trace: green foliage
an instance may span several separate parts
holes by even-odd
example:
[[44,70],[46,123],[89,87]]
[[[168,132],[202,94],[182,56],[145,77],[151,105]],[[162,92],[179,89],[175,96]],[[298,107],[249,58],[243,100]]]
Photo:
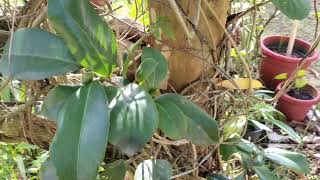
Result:
[[272,0],[272,3],[284,14],[288,17],[292,19],[302,20],[308,16],[311,10],[311,0]]
[[111,164],[109,164],[106,166],[104,171],[100,174],[101,178],[111,180],[123,180],[125,178],[126,170],[125,163],[122,159]]
[[142,148],[151,138],[155,131],[158,126],[158,114],[155,103],[150,95],[140,87],[135,84],[130,84],[122,88],[121,88],[116,96],[110,103],[109,107],[111,112],[110,117],[110,127],[109,142],[114,145],[118,147],[124,153],[128,155],[132,155]]
[[172,172],[172,168],[169,162],[168,162],[164,160],[146,160],[139,164],[137,168],[134,176],[134,180],[170,180],[171,178]]
[[[185,116],[179,120],[182,121],[187,120],[188,127],[186,133],[182,130],[183,131],[177,132],[179,137],[184,137],[188,140],[194,144],[201,145],[208,145],[215,144],[219,143],[219,130],[217,122],[205,112],[200,108],[196,105],[182,96],[177,94],[166,94],[159,96],[156,100],[157,103],[163,104],[164,102],[171,103],[175,105],[182,111]],[[162,123],[169,123],[171,119],[169,119]],[[167,127],[170,125],[168,124],[162,127]],[[170,129],[165,129],[165,131],[170,131]],[[160,117],[161,121],[164,119]]]
[[[258,103],[256,102],[252,105],[251,112],[249,116],[249,120],[260,122],[266,122],[271,123],[277,126],[282,130],[287,133],[290,138],[295,141],[299,143],[303,142],[302,141],[301,137],[289,126],[283,122],[285,120],[285,116],[279,111],[277,110],[272,106],[263,102]],[[254,123],[259,129],[261,126],[260,127],[255,123]]]
[[138,69],[137,70],[137,79],[139,83],[143,86],[147,87],[149,89],[156,89],[160,88],[161,83],[166,77],[168,73],[168,65],[167,61],[160,51],[156,49],[145,47],[147,48],[143,48],[141,60],[142,61]]
[[293,170],[296,172],[304,174],[308,173],[310,171],[309,167],[308,162],[305,156],[299,153],[288,151],[283,149],[275,148],[268,148],[263,150],[263,156],[275,162],[288,168],[289,169]]
[[[306,70],[301,70],[295,75],[294,80],[294,87],[297,88],[302,88],[308,84],[308,81],[304,78],[306,75]],[[286,73],[282,73],[274,77],[274,79],[281,80],[289,79],[288,78],[288,74]]]
[[156,22],[151,24],[149,29],[150,33],[152,33],[157,39],[161,40],[161,33],[162,33],[170,39],[175,40],[173,29],[173,28],[170,22],[168,17],[164,16],[159,16],[156,18]]
[[253,169],[255,173],[259,176],[260,180],[281,180],[273,173],[272,172],[267,166],[263,165],[261,166],[253,166]]
[[148,0],[114,0],[112,4],[113,9],[114,8],[123,7],[118,10],[115,13],[121,16],[128,16],[132,18],[133,19],[135,19],[141,23],[146,26],[150,24],[149,14],[148,7]]
[[0,143],[0,179],[20,179],[23,177],[25,177],[32,180],[37,178],[37,174],[39,173],[41,165],[48,157],[48,153],[33,145],[28,144],[24,143],[16,144],[8,144],[1,142]]
[[240,139],[247,121],[246,118],[246,116],[237,116],[230,118],[226,124],[224,124],[223,132],[222,135],[225,142],[236,141]]
[[164,101],[158,100],[157,103],[157,107],[159,114],[159,128],[170,138],[175,140],[184,139],[187,133],[188,125],[188,117],[185,116],[183,112],[177,105],[170,101]]
[[95,81],[90,84],[81,87],[67,99],[59,113],[58,118],[58,129],[51,145],[51,152],[50,150],[51,159],[56,168],[59,179],[95,179],[97,172],[105,151],[109,128],[109,118],[108,101],[104,89],[99,82]]
[[[112,179],[123,179],[127,165],[123,160],[100,167],[103,160],[108,142],[125,154],[131,156],[144,148],[158,128],[171,139],[175,140],[188,139],[192,144],[201,145],[216,145],[223,160],[228,161],[234,153],[240,154],[244,171],[239,179],[245,175],[254,172],[262,179],[278,179],[271,166],[278,164],[301,173],[307,173],[309,169],[307,159],[302,155],[297,153],[269,148],[264,150],[252,143],[241,139],[243,132],[249,121],[264,130],[271,131],[268,123],[278,126],[294,140],[301,143],[301,138],[288,126],[282,122],[283,115],[271,106],[261,103],[254,102],[250,110],[249,116],[238,116],[234,117],[224,125],[221,139],[218,123],[208,114],[189,100],[180,95],[172,93],[153,98],[149,93],[158,92],[161,84],[168,74],[168,62],[159,50],[147,47],[142,50],[141,63],[137,70],[135,82],[130,82],[125,78],[130,64],[133,60],[144,37],[129,48],[128,53],[124,57],[124,65],[121,73],[124,77],[111,77],[117,58],[117,49],[115,35],[108,25],[96,13],[87,0],[48,0],[48,17],[52,26],[56,31],[58,36],[39,29],[27,29],[19,30],[13,34],[11,61],[9,64],[8,53],[9,42],[7,43],[0,66],[0,71],[6,75],[18,79],[31,79],[36,80],[64,74],[79,69],[81,65],[86,73],[82,77],[82,84],[78,86],[58,85],[45,97],[41,112],[42,115],[57,122],[57,131],[50,147],[50,159],[43,163],[47,159],[48,154],[39,156],[30,167],[24,167],[24,159],[17,153],[22,149],[33,149],[29,147],[5,148],[11,158],[1,154],[2,150],[0,145],[0,164],[4,161],[8,166],[0,167],[0,175],[4,174],[10,178],[28,177],[32,173],[38,173],[40,164],[44,163],[40,173],[41,179],[97,179],[99,168],[103,170],[98,177]],[[172,166],[165,160],[156,160],[152,159],[141,162],[135,172],[135,180],[145,179],[160,180],[172,179]],[[170,38],[174,38],[168,19],[159,16],[157,21],[151,25],[150,32],[160,37],[160,29]],[[145,21],[146,9],[145,0],[138,0],[134,2],[127,1],[135,11],[132,15]],[[2,92],[1,98],[9,100],[14,92],[7,87],[6,91]],[[224,178],[222,174],[211,175],[208,179]],[[104,87],[97,79],[104,81]],[[290,8],[283,11],[292,12]],[[277,1],[273,1],[277,6]]]
[[[233,145],[220,145],[220,151],[223,151],[222,156],[224,160],[228,160],[231,155],[237,153],[241,154],[242,165],[246,173],[247,172],[254,171],[258,175],[260,179],[264,180],[273,179],[278,180],[278,178],[272,167],[277,164],[300,173],[309,173],[309,167],[307,159],[305,156],[299,153],[289,151],[276,148],[270,148],[264,149],[246,140],[242,140]],[[271,164],[267,165],[266,160],[271,160]]]
[[41,114],[49,119],[54,121],[58,123],[56,124],[59,124],[58,119],[59,121],[59,113],[60,113],[68,98],[69,97],[77,91],[80,87],[81,86],[74,86],[60,85],[51,90],[44,100],[41,110]]
[[84,67],[90,69],[99,74],[105,76],[110,76],[115,66],[117,57],[117,46],[115,36],[110,27],[103,21],[101,17],[98,17],[92,6],[90,5],[88,0],[49,0],[48,5],[48,17],[55,30],[63,39],[79,63]]
[[[79,69],[80,66],[78,64],[74,59],[68,49],[65,45],[61,39],[54,35],[42,30],[38,29],[33,29],[29,28],[27,29],[21,29],[14,33],[11,48],[11,53],[10,60],[8,55],[9,51],[10,44],[9,42],[6,44],[2,58],[0,62],[0,72],[15,79],[26,80],[35,80],[44,79],[51,76],[63,74],[67,72],[73,71]],[[29,46],[32,41],[33,46]]]

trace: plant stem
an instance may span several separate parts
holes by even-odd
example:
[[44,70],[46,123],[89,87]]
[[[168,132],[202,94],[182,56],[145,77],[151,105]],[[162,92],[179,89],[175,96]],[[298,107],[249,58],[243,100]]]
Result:
[[298,20],[294,20],[293,23],[293,27],[290,37],[287,50],[286,55],[286,56],[291,57],[295,41],[297,33],[299,22]]

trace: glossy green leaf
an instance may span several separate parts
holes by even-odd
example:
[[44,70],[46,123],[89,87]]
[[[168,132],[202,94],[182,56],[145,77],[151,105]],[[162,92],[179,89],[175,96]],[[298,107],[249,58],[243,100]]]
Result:
[[126,169],[125,165],[124,160],[120,160],[110,164],[109,164],[105,167],[105,171],[104,171],[100,174],[103,178],[101,179],[114,180],[123,180],[125,178],[126,170]]
[[299,153],[288,151],[283,149],[275,148],[268,148],[266,149],[265,149],[263,154],[262,155],[267,158],[285,167],[300,173],[306,174],[310,171],[309,166],[309,164],[307,158],[303,155]]
[[269,167],[263,166],[253,166],[253,169],[260,179],[261,180],[281,180],[271,171],[269,171],[271,170],[267,168]]
[[43,102],[41,109],[41,115],[45,116],[45,117],[58,123],[59,118],[59,114],[65,103],[66,101],[67,103],[68,98],[80,88],[79,86],[74,86],[61,85],[57,86],[48,93]]
[[52,25],[59,35],[62,37],[77,60],[83,67],[88,68],[101,75],[106,76],[104,75],[110,76],[116,64],[117,54],[117,48],[115,35],[102,18],[98,16],[98,15],[88,0],[48,0],[48,17]]
[[261,152],[259,148],[257,148],[259,147],[249,141],[244,139],[241,139],[236,145],[237,148],[242,151],[248,154],[254,154],[252,153],[259,154]]
[[179,107],[172,102],[171,102],[167,100],[158,100],[157,103],[157,107],[159,114],[159,127],[165,134],[166,135],[172,139],[177,140],[184,139],[186,136],[187,131],[188,127],[188,120],[184,114],[179,108]]
[[48,160],[44,162],[41,167],[40,172],[40,180],[59,180],[58,175],[57,177],[56,169],[53,163],[51,162],[53,161]]
[[301,137],[289,126],[283,122],[281,121],[270,118],[265,120],[268,121],[274,124],[280,128],[285,132],[286,132],[291,139],[299,143],[303,142],[302,141]]
[[119,89],[118,87],[112,86],[108,86],[104,87],[106,95],[107,95],[108,99],[110,102],[117,96]]
[[170,163],[165,160],[146,160],[139,164],[137,168],[134,176],[134,180],[170,180],[171,178],[172,172],[172,168],[170,164]]
[[309,14],[311,10],[311,0],[272,0],[272,3],[284,14],[291,19],[301,20],[307,17]]
[[215,144],[219,142],[219,130],[217,122],[213,118],[200,108],[196,105],[179,94],[174,94],[170,93],[159,96],[156,100],[156,102],[164,101],[174,103],[183,113],[188,120],[188,124],[187,133],[185,134],[185,138],[194,144],[201,145],[206,145]]
[[120,89],[116,97],[111,101],[110,106],[111,114],[110,125],[109,142],[114,145],[118,147],[124,153],[128,155],[132,155],[142,148],[151,138],[155,131],[158,126],[158,114],[156,106],[151,96],[139,86],[135,84],[130,84],[125,87]]
[[238,150],[236,146],[234,145],[222,144],[218,147],[220,148],[220,152],[219,150],[221,157],[222,155],[222,160],[227,161],[230,159],[231,155],[238,152]]
[[17,30],[13,35],[11,49],[10,64],[9,61],[9,40],[4,48],[3,56],[0,62],[0,72],[7,76],[11,76],[13,79],[28,80],[37,80],[44,79],[51,76],[58,75],[73,71],[79,69],[80,65],[76,62],[65,44],[60,38],[48,32],[44,31],[40,29],[32,28],[28,28]]
[[168,73],[168,65],[167,61],[164,56],[163,56],[159,50],[153,48],[145,47],[142,52],[141,63],[137,70],[137,79],[139,83],[149,88],[150,89],[155,89],[159,88],[161,83],[166,77]]
[[95,81],[90,84],[82,87],[72,94],[65,103],[59,115],[59,122],[56,134],[50,148],[50,157],[56,168],[60,180],[81,179],[95,179],[98,172],[99,165],[104,157],[105,150],[107,145],[107,141],[109,125],[109,118],[108,101],[103,86],[97,81]]

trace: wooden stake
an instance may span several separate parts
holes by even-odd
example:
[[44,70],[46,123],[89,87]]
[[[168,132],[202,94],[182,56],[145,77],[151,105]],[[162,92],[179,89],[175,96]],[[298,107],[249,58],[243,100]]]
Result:
[[291,57],[293,49],[295,42],[295,38],[296,40],[297,33],[299,22],[298,20],[294,20],[293,23],[293,29],[292,29],[288,45],[287,49],[286,56]]

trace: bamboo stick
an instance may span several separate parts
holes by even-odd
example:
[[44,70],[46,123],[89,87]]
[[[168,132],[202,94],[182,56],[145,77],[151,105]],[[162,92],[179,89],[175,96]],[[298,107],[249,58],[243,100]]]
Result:
[[297,34],[297,33],[299,22],[298,20],[294,20],[293,23],[293,29],[292,29],[288,45],[286,55],[287,56],[291,57],[293,50],[294,45]]

